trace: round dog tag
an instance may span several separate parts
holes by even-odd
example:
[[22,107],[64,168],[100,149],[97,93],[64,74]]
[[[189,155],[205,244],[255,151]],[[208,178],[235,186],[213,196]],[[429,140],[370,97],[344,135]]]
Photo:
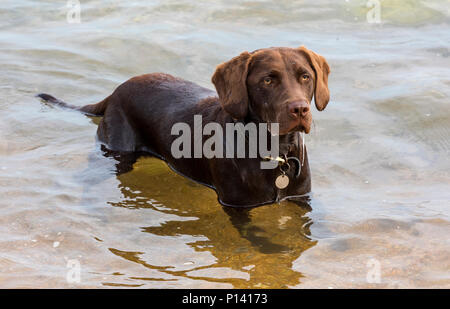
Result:
[[278,176],[275,181],[275,184],[277,188],[282,189],[286,188],[289,184],[289,177],[284,174]]

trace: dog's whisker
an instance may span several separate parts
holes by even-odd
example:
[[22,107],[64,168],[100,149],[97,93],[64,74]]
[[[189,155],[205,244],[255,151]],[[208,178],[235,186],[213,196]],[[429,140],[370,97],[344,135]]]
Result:
[[301,132],[302,138],[302,166],[304,166],[305,150],[305,133],[303,132]]

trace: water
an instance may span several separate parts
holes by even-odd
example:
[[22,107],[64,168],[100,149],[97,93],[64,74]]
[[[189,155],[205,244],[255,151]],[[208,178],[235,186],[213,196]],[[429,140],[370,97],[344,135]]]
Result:
[[[366,1],[126,1],[81,1],[81,24],[66,22],[67,7],[65,1],[3,0],[0,8],[0,287],[108,287],[113,286],[155,288],[165,287],[208,288],[396,287],[407,288],[450,287],[450,159],[450,22],[450,1],[381,1],[381,24],[368,23]],[[286,202],[241,212],[227,210],[220,206],[213,191],[174,174],[160,161],[150,158],[139,159],[133,171],[118,177],[114,174],[114,159],[104,157],[94,141],[98,119],[44,105],[33,97],[37,92],[47,92],[78,106],[100,101],[123,81],[135,75],[151,72],[167,72],[212,88],[210,78],[216,65],[246,50],[272,46],[297,46],[304,45],[326,57],[332,69],[330,80],[331,102],[324,112],[313,111],[314,127],[306,139],[313,178],[313,190],[309,207]],[[81,282],[72,282],[74,269],[79,265]]]

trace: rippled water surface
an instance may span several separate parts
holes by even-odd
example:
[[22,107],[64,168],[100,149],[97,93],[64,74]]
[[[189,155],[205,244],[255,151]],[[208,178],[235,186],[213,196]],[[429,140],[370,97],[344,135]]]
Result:
[[[419,287],[450,287],[450,21],[450,1],[381,1],[381,24],[368,23],[366,1],[119,1],[81,0],[81,24],[68,23],[66,1],[3,0],[0,5],[0,238],[0,287],[103,287],[186,288]],[[215,192],[173,173],[165,164],[154,158],[141,158],[130,172],[116,177],[114,159],[104,157],[95,140],[98,119],[44,105],[32,96],[39,92],[47,92],[76,105],[90,104],[102,99],[128,77],[149,72],[167,72],[212,88],[210,78],[216,66],[243,51],[272,46],[297,46],[304,45],[326,57],[331,67],[330,86],[332,100],[324,112],[313,111],[314,128],[306,140],[313,178],[313,190],[309,204],[299,205],[289,202],[243,211],[224,209],[217,202]],[[80,266],[80,283],[71,283],[67,278],[75,260]],[[373,282],[379,268],[380,283]]]

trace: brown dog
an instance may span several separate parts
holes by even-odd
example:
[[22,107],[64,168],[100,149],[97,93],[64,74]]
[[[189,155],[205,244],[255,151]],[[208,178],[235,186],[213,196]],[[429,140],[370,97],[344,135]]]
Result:
[[[150,153],[166,161],[171,168],[185,176],[215,189],[222,204],[229,206],[255,206],[302,195],[309,192],[311,187],[310,172],[306,153],[301,146],[302,142],[299,132],[309,133],[312,120],[310,106],[314,95],[316,108],[321,111],[325,108],[329,100],[328,80],[329,66],[323,57],[303,47],[298,48],[271,48],[257,50],[251,53],[246,52],[218,66],[212,78],[217,93],[188,81],[165,74],[157,73],[144,75],[132,78],[119,86],[111,95],[99,103],[82,107],[75,107],[46,94],[37,95],[48,102],[83,112],[88,115],[103,116],[98,129],[98,138],[111,152],[122,154]],[[195,115],[201,115],[204,125],[212,122],[220,124],[224,130],[227,123],[279,123],[280,158],[297,158],[301,164],[281,164],[279,169],[260,169],[261,158],[174,158],[171,152],[171,146],[176,137],[170,133],[174,123],[184,122],[193,127]],[[288,185],[284,189],[275,184],[281,175],[288,177]]]

